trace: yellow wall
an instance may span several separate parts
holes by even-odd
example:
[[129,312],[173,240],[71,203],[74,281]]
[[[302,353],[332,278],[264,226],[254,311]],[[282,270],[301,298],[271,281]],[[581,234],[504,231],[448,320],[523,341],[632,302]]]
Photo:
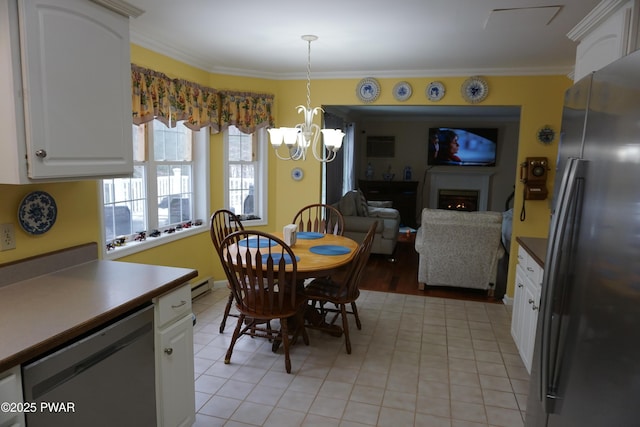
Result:
[[[11,261],[91,241],[100,241],[100,228],[98,212],[98,189],[95,180],[70,183],[38,184],[26,186],[0,185],[0,223],[15,223],[17,249],[0,253],[0,263]],[[551,163],[550,190],[554,174],[557,140],[553,144],[546,146],[536,141],[536,131],[545,124],[559,131],[564,90],[572,83],[565,76],[518,76],[514,77],[488,77],[489,95],[481,105],[498,105],[521,106],[520,141],[512,141],[519,144],[518,162],[529,156],[547,156]],[[211,74],[132,44],[131,55],[133,63],[163,72],[171,77],[182,78],[219,89],[243,90],[276,94],[274,115],[278,124],[300,123],[301,119],[294,107],[305,102],[305,80],[285,81]],[[262,229],[278,230],[290,221],[300,206],[319,201],[321,166],[314,160],[293,163],[278,160],[271,151],[269,159],[269,224]],[[212,276],[219,281],[223,275],[219,262],[214,258],[208,235],[204,233],[123,258],[124,261],[149,263],[198,269],[201,277]],[[405,79],[413,86],[414,94],[407,102],[399,103],[392,97],[392,88],[400,79],[379,79],[382,95],[373,105],[466,105],[458,91],[465,77],[430,77]],[[59,208],[57,222],[51,230],[42,236],[31,236],[23,232],[17,223],[16,214],[20,199],[35,189],[49,192],[55,199]],[[516,182],[516,190],[513,231],[514,236],[546,237],[549,221],[548,201],[528,201],[526,207],[527,217],[523,223],[518,220],[522,203],[522,185]],[[312,80],[312,106],[326,105],[361,105],[354,90],[359,79]],[[222,136],[218,134],[211,136],[211,182],[210,189],[211,211],[222,207]],[[443,81],[447,91],[445,97],[438,103],[429,103],[424,94],[424,88],[433,80]],[[290,176],[292,167],[301,167],[305,174],[302,181],[293,181]],[[515,257],[511,259],[509,283],[514,279]],[[511,284],[507,294],[514,294]]]

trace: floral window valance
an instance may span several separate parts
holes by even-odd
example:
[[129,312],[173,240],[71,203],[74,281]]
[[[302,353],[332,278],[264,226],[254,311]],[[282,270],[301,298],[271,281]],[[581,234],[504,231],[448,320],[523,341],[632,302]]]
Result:
[[274,126],[272,112],[274,95],[227,91],[221,91],[181,79],[172,79],[162,73],[132,64],[132,115],[134,124],[142,124],[157,118],[168,126],[175,126],[176,121],[185,120],[184,125],[194,130],[209,126],[216,133],[225,129],[230,125],[234,125],[246,133],[253,133],[257,128]]

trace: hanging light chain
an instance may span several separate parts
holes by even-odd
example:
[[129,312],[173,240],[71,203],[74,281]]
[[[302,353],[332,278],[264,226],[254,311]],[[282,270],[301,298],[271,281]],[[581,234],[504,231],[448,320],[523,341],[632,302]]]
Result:
[[306,84],[307,92],[307,109],[311,109],[310,89],[311,83],[311,39],[308,39],[308,51],[307,72],[307,86]]

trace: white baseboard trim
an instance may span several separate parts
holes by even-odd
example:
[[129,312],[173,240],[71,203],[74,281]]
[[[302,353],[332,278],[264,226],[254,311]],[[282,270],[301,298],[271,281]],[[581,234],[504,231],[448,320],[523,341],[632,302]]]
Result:
[[226,289],[228,281],[226,280],[218,280],[213,283],[212,289]]
[[205,277],[197,282],[191,283],[191,292],[192,300],[205,293],[211,290],[212,286],[211,281],[212,283],[212,277]]

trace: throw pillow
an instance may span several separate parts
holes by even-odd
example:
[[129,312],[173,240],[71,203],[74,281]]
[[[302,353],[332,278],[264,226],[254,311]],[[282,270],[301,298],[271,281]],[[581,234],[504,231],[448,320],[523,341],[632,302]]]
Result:
[[360,189],[358,189],[359,202],[357,203],[358,207],[357,209],[358,211],[358,216],[360,216],[367,217],[369,212],[368,211],[368,206],[367,201],[364,195]]
[[347,192],[341,199],[338,204],[338,208],[343,216],[357,216],[357,207],[356,198],[354,192]]

